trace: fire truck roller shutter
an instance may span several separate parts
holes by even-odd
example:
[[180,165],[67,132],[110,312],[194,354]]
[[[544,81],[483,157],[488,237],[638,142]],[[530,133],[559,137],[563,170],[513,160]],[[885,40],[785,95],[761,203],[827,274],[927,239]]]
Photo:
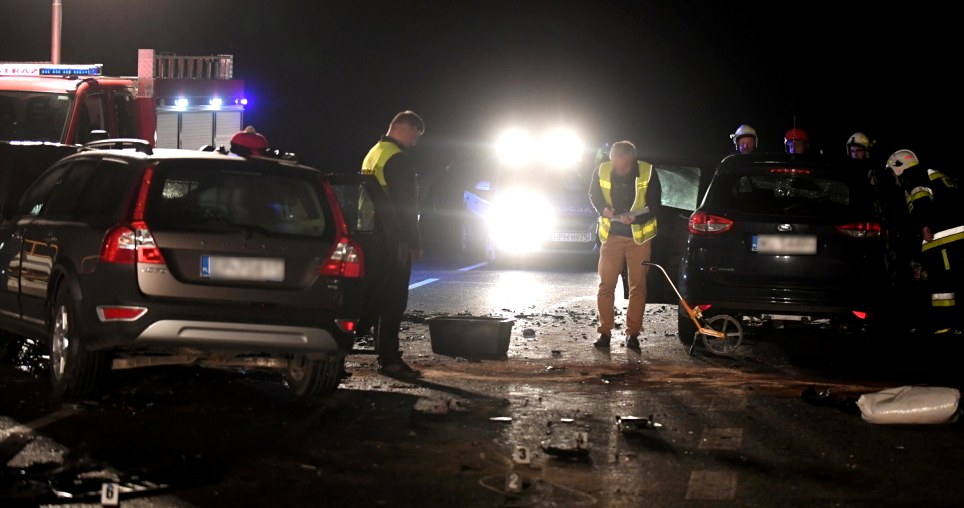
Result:
[[181,115],[181,133],[180,148],[195,150],[204,145],[208,145],[214,143],[214,115],[210,112],[183,112]]
[[163,112],[165,113],[158,112],[157,117],[157,139],[156,148],[178,148],[178,131],[179,113]]
[[232,136],[243,129],[242,122],[242,113],[239,111],[222,111],[216,113],[215,122],[215,133],[214,146],[218,147],[223,146],[229,149]]

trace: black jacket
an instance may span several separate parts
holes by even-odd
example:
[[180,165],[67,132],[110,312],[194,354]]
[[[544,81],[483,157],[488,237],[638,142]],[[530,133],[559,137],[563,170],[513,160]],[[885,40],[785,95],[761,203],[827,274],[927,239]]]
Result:
[[419,198],[417,181],[418,177],[411,155],[405,150],[407,148],[388,136],[383,136],[380,140],[395,143],[402,151],[392,156],[386,163],[384,169],[384,177],[386,181],[388,195],[392,199],[402,231],[402,235],[410,249],[417,250],[421,248],[421,238],[419,228]]

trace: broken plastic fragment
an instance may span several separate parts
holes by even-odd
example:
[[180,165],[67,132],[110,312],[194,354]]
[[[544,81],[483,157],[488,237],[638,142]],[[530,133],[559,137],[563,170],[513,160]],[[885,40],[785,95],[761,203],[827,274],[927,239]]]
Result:
[[620,432],[626,433],[637,432],[643,430],[661,428],[662,424],[654,421],[653,416],[648,417],[626,416],[617,416],[617,426]]
[[556,458],[568,460],[575,460],[579,461],[588,459],[589,455],[589,451],[588,448],[582,447],[575,447],[571,448],[545,444],[544,442],[541,446],[544,452]]

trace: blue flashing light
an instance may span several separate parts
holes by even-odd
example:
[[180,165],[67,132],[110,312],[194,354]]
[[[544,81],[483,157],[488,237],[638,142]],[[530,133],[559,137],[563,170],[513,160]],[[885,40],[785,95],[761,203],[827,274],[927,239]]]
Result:
[[248,99],[244,98],[236,98],[234,102],[236,105],[240,105],[244,106],[248,105]]
[[39,67],[38,74],[42,76],[98,76],[102,75],[102,64],[94,65],[62,65],[47,67]]
[[220,98],[214,97],[216,98],[210,98],[208,102],[210,106],[215,107],[221,107],[224,101]]

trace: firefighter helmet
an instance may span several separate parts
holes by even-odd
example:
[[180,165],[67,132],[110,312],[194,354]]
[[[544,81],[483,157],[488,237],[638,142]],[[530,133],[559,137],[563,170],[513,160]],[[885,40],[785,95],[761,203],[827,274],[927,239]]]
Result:
[[[809,138],[806,132],[802,129],[795,127],[785,132],[784,144],[786,152],[790,154],[798,154],[803,152],[809,145]],[[794,142],[801,142],[803,147],[800,151],[794,146]]]
[[[868,158],[870,149],[873,143],[865,133],[859,131],[852,134],[848,139],[846,146],[846,156],[853,158],[859,158],[863,159]],[[857,147],[863,150],[863,154],[854,151],[854,147]]]
[[918,159],[915,153],[910,150],[902,149],[893,153],[888,159],[886,165],[897,176],[899,176],[908,168],[915,166],[919,163]]
[[856,132],[851,135],[847,142],[847,148],[854,145],[862,147],[869,150],[871,147],[872,143],[868,136],[862,132]]
[[739,148],[739,142],[740,138],[747,136],[753,137],[754,141],[754,147],[758,147],[758,137],[757,133],[753,127],[746,124],[741,124],[736,130],[730,137],[733,141],[735,146]]
[[809,143],[809,138],[806,132],[802,129],[794,127],[788,130],[785,134],[785,142],[794,141],[802,141],[805,143]]

